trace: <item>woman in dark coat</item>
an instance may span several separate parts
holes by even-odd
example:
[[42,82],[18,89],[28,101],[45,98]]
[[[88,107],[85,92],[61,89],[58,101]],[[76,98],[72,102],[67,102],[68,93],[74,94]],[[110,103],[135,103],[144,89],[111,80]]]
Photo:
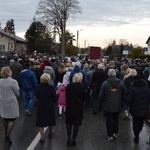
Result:
[[[98,100],[99,92],[101,88],[101,86],[105,79],[105,72],[103,68],[105,67],[101,64],[98,64],[98,66],[94,73],[93,74],[89,84],[89,88],[92,89],[92,98],[94,103],[93,106],[93,110],[94,114],[97,114],[98,110]],[[102,109],[102,102],[100,100],[99,106],[101,112]]]
[[41,83],[40,85],[36,87],[36,91],[37,105],[36,122],[36,126],[39,127],[40,132],[41,136],[41,140],[40,140],[43,144],[44,140],[44,127],[50,126],[49,127],[49,136],[53,134],[53,132],[52,127],[56,125],[55,114],[55,108],[54,104],[56,101],[56,94],[54,86],[48,84],[48,83],[50,80],[50,75],[46,73],[44,73],[40,78]]
[[135,136],[134,141],[135,143],[139,143],[139,135],[143,127],[144,121],[147,116],[148,116],[149,112],[150,96],[150,92],[148,87],[146,81],[140,78],[140,76],[135,76],[134,78],[134,82],[132,83],[130,92],[129,97],[129,109],[133,118],[133,131]]
[[[70,146],[76,145],[76,139],[79,128],[79,127],[82,123],[82,120],[84,112],[84,103],[86,96],[86,92],[85,88],[81,82],[82,82],[82,73],[76,73],[73,77],[73,82],[67,86],[66,93],[66,97],[67,101],[66,106],[66,120],[67,132],[68,138],[67,145]],[[72,125],[74,126],[72,140],[71,137],[71,133]]]

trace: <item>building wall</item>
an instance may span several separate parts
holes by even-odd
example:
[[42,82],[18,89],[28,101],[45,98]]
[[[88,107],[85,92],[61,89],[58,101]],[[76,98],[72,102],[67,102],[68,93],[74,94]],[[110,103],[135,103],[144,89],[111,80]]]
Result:
[[[7,37],[3,35],[0,35],[0,51],[8,51],[9,49],[13,49],[14,47],[14,41],[11,39],[10,39]],[[8,44],[9,46],[11,48],[8,48]]]
[[10,39],[6,36],[0,34],[0,51],[7,51],[5,52],[9,51],[16,52],[21,51],[25,51],[26,49],[25,45],[27,44],[24,43],[16,42],[16,50],[15,47],[15,43],[14,45],[15,41],[10,38]]
[[147,46],[147,52],[146,50],[145,54],[150,54],[150,41],[149,39]]

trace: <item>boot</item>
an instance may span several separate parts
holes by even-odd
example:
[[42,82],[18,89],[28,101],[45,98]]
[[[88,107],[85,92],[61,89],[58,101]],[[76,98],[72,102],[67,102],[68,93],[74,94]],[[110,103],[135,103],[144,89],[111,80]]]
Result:
[[139,142],[139,137],[135,137],[134,140],[134,141],[137,145]]
[[78,133],[79,127],[80,126],[74,126],[73,135],[72,141],[72,145],[76,145],[76,138]]
[[71,137],[68,137],[67,144],[67,146],[72,146],[72,142]]
[[12,144],[12,142],[9,136],[6,135],[5,138],[6,143],[10,145]]
[[67,129],[67,133],[68,137],[67,144],[68,146],[72,146],[71,134],[72,126],[70,124],[66,124]]

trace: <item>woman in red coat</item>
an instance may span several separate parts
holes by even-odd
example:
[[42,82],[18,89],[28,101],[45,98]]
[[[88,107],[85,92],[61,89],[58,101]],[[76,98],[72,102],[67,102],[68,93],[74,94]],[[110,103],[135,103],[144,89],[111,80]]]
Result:
[[[81,73],[76,73],[73,77],[73,82],[67,86],[66,93],[66,97],[67,101],[66,106],[66,120],[67,132],[68,138],[67,145],[70,146],[76,145],[76,139],[79,128],[79,127],[82,123],[82,120],[84,112],[84,103],[86,96],[86,91],[84,85],[82,83],[82,78],[83,78]],[[72,138],[71,135],[72,125],[74,126]]]

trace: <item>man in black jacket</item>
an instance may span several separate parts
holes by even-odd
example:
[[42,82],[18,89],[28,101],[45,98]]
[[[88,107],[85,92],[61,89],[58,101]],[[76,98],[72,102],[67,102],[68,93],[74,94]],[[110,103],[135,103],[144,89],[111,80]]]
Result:
[[112,141],[118,137],[119,121],[119,114],[121,106],[122,100],[127,101],[128,99],[128,95],[127,90],[125,85],[121,80],[116,77],[116,73],[115,69],[110,69],[109,68],[108,73],[109,78],[105,81],[103,82],[99,95],[99,99],[104,102],[104,108],[103,108],[106,115],[106,121],[107,135],[107,139],[108,141]]

